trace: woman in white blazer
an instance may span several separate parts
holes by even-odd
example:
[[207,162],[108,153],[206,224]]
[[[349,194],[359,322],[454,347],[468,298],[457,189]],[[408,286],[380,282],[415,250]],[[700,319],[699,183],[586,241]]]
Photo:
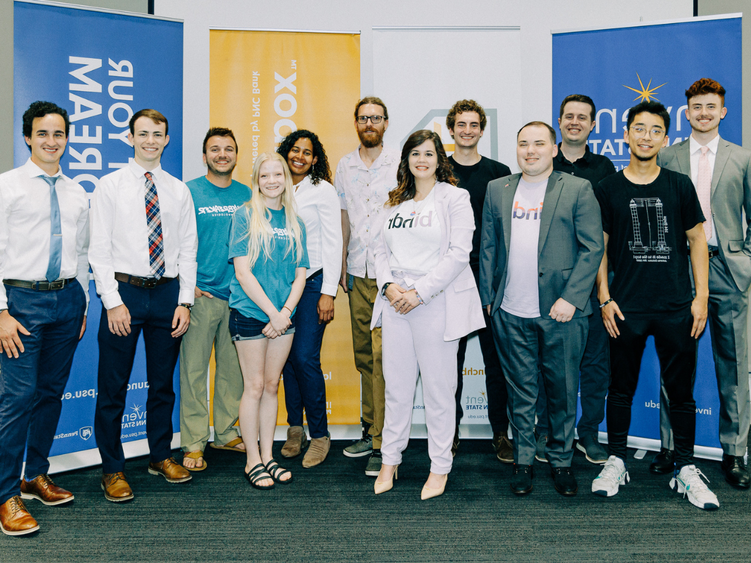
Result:
[[421,375],[432,470],[420,494],[423,500],[442,494],[452,465],[451,445],[455,427],[456,362],[459,338],[484,326],[481,304],[474,278],[468,264],[475,224],[468,192],[458,188],[439,136],[434,132],[423,130],[412,134],[403,147],[398,175],[398,186],[390,192],[386,208],[386,220],[374,251],[379,296],[375,303],[371,328],[382,325],[383,365],[386,407],[382,449],[383,464],[374,488],[377,494],[390,490],[409,439],[414,394],[418,375]]

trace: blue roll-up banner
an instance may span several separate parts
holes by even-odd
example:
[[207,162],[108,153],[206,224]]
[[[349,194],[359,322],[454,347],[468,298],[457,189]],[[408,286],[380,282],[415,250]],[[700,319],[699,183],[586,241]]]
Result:
[[[22,136],[22,115],[32,102],[38,100],[52,101],[69,111],[71,126],[67,151],[61,162],[63,173],[77,181],[89,192],[93,192],[101,177],[127,164],[134,151],[127,139],[129,119],[142,108],[156,108],[168,118],[170,142],[162,155],[161,166],[177,178],[182,178],[183,51],[183,22],[140,15],[16,0],[14,7],[14,164],[19,167],[29,158],[29,149]],[[77,350],[68,384],[63,397],[63,409],[51,452],[52,472],[100,463],[93,432],[97,384],[98,347],[96,338],[102,308],[91,280],[87,331]],[[129,385],[122,425],[126,456],[145,454],[147,385],[143,342],[141,338]],[[173,415],[174,433],[179,432],[179,394]],[[179,376],[175,371],[175,390],[179,391]]]
[[[585,31],[553,32],[553,115],[557,118],[561,101],[569,94],[585,94],[592,98],[597,108],[597,124],[589,139],[589,149],[611,159],[618,170],[629,164],[629,149],[623,138],[628,109],[644,100],[657,100],[665,105],[671,117],[669,143],[673,144],[689,138],[692,129],[685,116],[686,103],[685,90],[699,78],[708,77],[718,81],[727,91],[725,103],[729,111],[720,128],[720,136],[740,145],[742,125],[741,16],[735,14],[713,18],[696,18],[684,21]],[[709,333],[706,329],[699,343],[699,357],[694,394],[697,406],[696,445],[708,448],[718,448],[719,401]],[[637,392],[634,398],[630,431],[631,438],[647,439],[641,446],[660,447],[653,440],[659,440],[659,364],[651,337],[644,355]],[[704,454],[714,456],[722,453],[708,449]]]

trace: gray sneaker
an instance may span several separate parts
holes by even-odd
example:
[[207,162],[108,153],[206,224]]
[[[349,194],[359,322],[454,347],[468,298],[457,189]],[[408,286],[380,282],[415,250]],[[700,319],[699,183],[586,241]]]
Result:
[[373,449],[370,457],[367,464],[365,471],[366,476],[374,477],[378,477],[382,464],[382,460],[381,451],[378,449]]
[[549,462],[545,455],[545,450],[548,439],[548,436],[543,434],[537,437],[536,448],[536,452],[535,459],[541,462],[545,463],[549,463]]
[[345,456],[353,458],[367,456],[373,451],[372,442],[372,436],[368,435],[363,437],[359,440],[354,442],[348,447],[344,448],[343,453]]
[[608,459],[608,454],[601,444],[600,444],[596,435],[588,435],[580,438],[576,445],[577,449],[585,454],[586,459],[590,462],[594,464],[602,465],[606,463]]

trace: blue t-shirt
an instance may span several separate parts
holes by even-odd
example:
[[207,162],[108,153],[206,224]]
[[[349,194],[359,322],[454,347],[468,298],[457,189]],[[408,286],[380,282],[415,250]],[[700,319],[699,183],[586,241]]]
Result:
[[[288,239],[285,210],[269,210],[271,216],[270,223],[274,233],[268,259],[262,250],[251,271],[276,309],[281,310],[290,294],[292,284],[295,278],[295,269],[299,267],[308,268],[309,262],[306,245],[304,223],[298,218],[301,231],[303,256],[299,264],[296,262],[294,249],[287,254]],[[250,210],[243,206],[233,214],[229,248],[229,261],[233,262],[234,257],[248,256],[248,234]],[[244,316],[264,322],[269,322],[269,317],[245,293],[234,274],[230,283],[230,293],[229,306],[237,310]]]
[[251,198],[251,192],[248,186],[233,180],[228,188],[220,188],[211,183],[204,175],[203,176],[187,182],[194,203],[197,225],[198,241],[197,264],[198,262],[197,281],[198,288],[226,301],[230,298],[230,282],[234,274],[232,264],[227,262],[230,228],[234,212]]

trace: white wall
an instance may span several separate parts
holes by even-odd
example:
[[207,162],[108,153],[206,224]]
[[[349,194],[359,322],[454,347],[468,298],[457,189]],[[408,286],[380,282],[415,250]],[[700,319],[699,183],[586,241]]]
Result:
[[[183,19],[185,23],[184,178],[190,178],[203,174],[200,143],[209,125],[209,28],[216,28],[361,31],[361,93],[379,95],[373,91],[373,26],[519,26],[521,31],[521,56],[523,99],[522,107],[499,108],[499,127],[503,128],[503,115],[507,112],[521,112],[523,123],[537,118],[551,122],[552,30],[610,27],[647,21],[657,21],[692,17],[693,0],[473,0],[461,2],[444,0],[385,0],[370,3],[353,0],[325,0],[316,2],[293,0],[220,0],[155,0],[155,15]],[[397,64],[418,64],[422,56],[438,57],[452,49],[464,51],[467,57],[481,57],[488,61],[488,72],[493,73],[493,61],[503,53],[476,53],[471,44],[460,45],[437,44],[433,53],[407,53]],[[472,77],[459,68],[446,70],[446,81],[471,81]],[[575,68],[571,72],[586,73],[598,70]],[[498,89],[504,88],[503,76],[498,76]],[[351,108],[336,109],[350,113]],[[650,52],[644,56],[659,56]]]

